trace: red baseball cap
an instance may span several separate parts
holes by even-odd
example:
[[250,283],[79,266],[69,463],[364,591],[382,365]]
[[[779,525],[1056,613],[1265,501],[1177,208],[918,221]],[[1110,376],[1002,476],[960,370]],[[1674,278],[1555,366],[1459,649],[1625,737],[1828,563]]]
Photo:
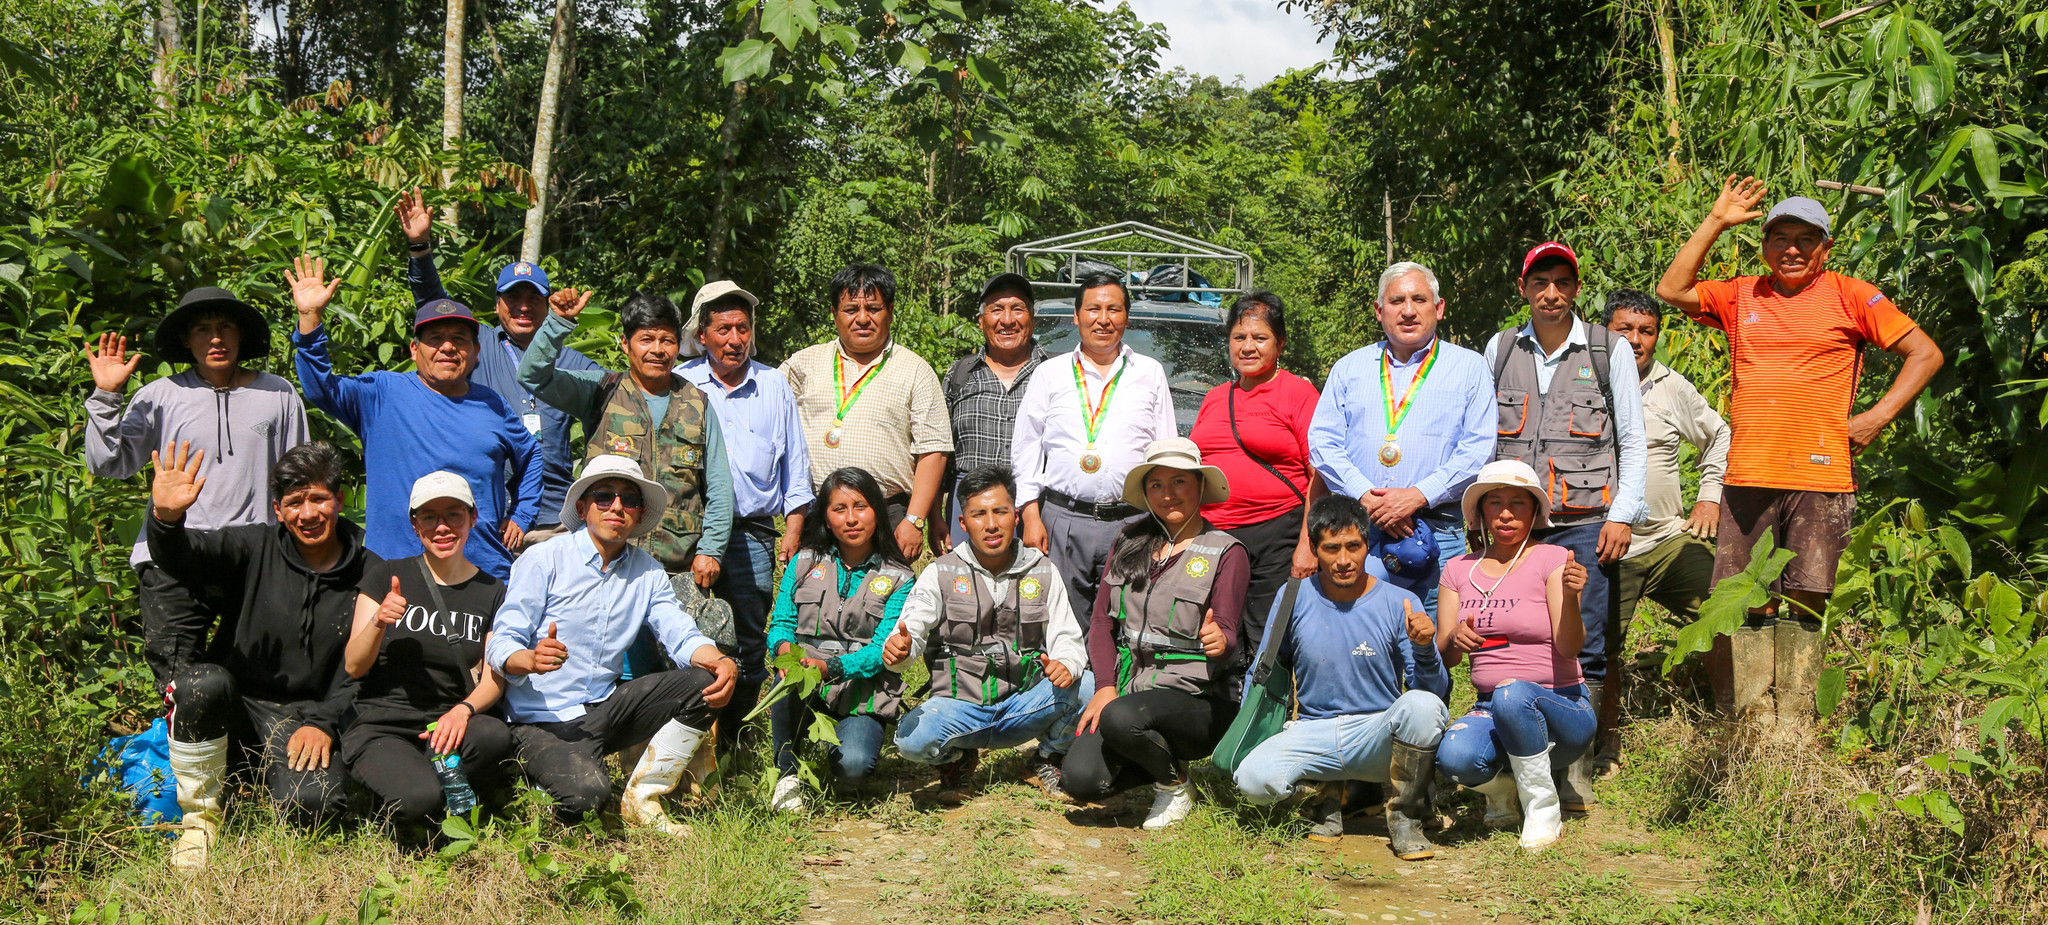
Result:
[[1579,270],[1579,261],[1574,251],[1567,245],[1554,241],[1547,241],[1529,250],[1524,259],[1521,275],[1525,277],[1536,262],[1551,257],[1562,257],[1571,263],[1575,273]]

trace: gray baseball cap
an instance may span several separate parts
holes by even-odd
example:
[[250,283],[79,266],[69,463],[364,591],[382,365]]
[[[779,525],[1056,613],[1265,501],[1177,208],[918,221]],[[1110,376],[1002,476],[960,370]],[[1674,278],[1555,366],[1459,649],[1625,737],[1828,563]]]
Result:
[[1799,221],[1819,228],[1825,236],[1832,237],[1829,215],[1824,206],[1818,201],[1809,197],[1795,196],[1781,200],[1770,209],[1763,226],[1766,230],[1781,219],[1790,219]]

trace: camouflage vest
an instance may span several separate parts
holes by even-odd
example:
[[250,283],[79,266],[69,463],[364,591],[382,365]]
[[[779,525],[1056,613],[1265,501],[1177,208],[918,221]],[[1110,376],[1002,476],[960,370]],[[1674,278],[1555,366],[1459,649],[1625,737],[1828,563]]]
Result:
[[983,705],[995,704],[1036,683],[1043,674],[1037,656],[1045,650],[1047,629],[1046,590],[1060,579],[1049,558],[1041,556],[1018,577],[1001,604],[996,604],[968,559],[965,543],[931,563],[937,574],[941,605],[936,640],[927,652],[932,696],[958,699]]
[[1228,680],[1228,665],[1212,664],[1202,648],[1200,633],[1222,555],[1239,542],[1225,532],[1214,530],[1199,535],[1183,553],[1141,590],[1131,588],[1125,579],[1113,576],[1106,579],[1102,593],[1111,595],[1112,616],[1116,621],[1119,649],[1117,688],[1120,694],[1160,688],[1198,695],[1216,694],[1217,683]]
[[[796,640],[808,657],[826,659],[857,651],[870,644],[885,615],[885,605],[892,594],[915,579],[910,571],[883,564],[871,569],[850,599],[840,599],[836,561],[804,549],[787,566],[799,574],[792,595],[797,617]],[[895,719],[901,711],[904,685],[900,674],[885,669],[872,678],[849,678],[819,688],[818,695],[830,712],[839,717],[865,713],[886,721]]]
[[587,443],[586,460],[611,453],[634,459],[649,478],[662,484],[670,496],[659,527],[637,542],[671,573],[688,570],[704,526],[707,398],[702,391],[679,376],[674,376],[665,418],[651,429],[645,394],[629,375],[611,372],[603,378],[600,415]]

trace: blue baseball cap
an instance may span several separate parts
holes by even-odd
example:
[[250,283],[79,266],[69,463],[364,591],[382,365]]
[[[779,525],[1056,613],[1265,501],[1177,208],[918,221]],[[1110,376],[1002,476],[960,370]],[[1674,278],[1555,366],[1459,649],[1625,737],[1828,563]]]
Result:
[[520,284],[533,285],[543,297],[551,293],[548,277],[544,269],[537,264],[525,261],[517,261],[506,266],[497,277],[496,292],[503,293]]
[[1439,550],[1433,528],[1418,518],[1413,521],[1413,531],[1406,537],[1396,541],[1383,532],[1374,531],[1375,541],[1370,551],[1373,558],[1383,564],[1391,580],[1404,587],[1428,578],[1438,562]]
[[425,325],[444,320],[460,320],[468,322],[475,328],[481,324],[468,307],[451,299],[444,298],[430,301],[419,306],[416,310],[412,328],[415,334]]

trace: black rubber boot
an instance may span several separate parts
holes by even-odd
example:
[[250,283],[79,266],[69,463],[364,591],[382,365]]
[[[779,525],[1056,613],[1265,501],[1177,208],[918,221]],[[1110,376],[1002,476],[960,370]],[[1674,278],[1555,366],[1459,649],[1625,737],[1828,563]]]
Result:
[[[1594,792],[1590,772],[1597,742],[1591,744],[1572,764],[1554,774],[1561,807],[1565,812],[1585,812],[1599,800]],[[1590,700],[1597,707],[1600,701],[1604,685],[1602,681],[1588,680],[1584,682]]]
[[1387,819],[1391,850],[1399,859],[1412,861],[1435,857],[1433,846],[1424,833],[1424,825],[1434,814],[1430,791],[1434,776],[1435,747],[1420,748],[1395,740],[1392,747],[1389,788],[1394,792],[1387,804]]

